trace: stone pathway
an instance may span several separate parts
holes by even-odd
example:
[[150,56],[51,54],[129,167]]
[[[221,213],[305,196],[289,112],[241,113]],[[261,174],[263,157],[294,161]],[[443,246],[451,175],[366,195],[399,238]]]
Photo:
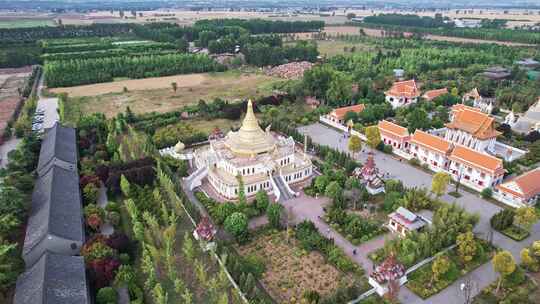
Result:
[[[107,189],[103,183],[99,189],[98,200],[98,206],[102,208],[105,208],[108,204],[109,202],[107,196]],[[102,235],[108,236],[113,234],[114,232],[114,227],[107,221],[105,221],[102,225],[100,230]]]
[[266,215],[262,215],[257,217],[256,217],[249,220],[248,227],[249,230],[254,230],[258,228],[270,224]]

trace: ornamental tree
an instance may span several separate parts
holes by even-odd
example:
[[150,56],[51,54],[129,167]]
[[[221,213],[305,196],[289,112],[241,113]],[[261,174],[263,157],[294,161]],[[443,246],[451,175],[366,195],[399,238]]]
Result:
[[500,251],[494,255],[492,262],[495,271],[499,273],[500,275],[496,290],[496,293],[498,293],[503,279],[513,273],[516,269],[516,264],[514,259],[512,255],[509,251]]
[[458,252],[459,256],[464,263],[471,262],[469,261],[473,260],[477,253],[477,244],[471,231],[470,231],[457,235],[457,241]]
[[256,208],[261,211],[262,211],[266,210],[269,204],[269,199],[267,194],[266,191],[261,189],[256,194]]
[[519,226],[523,227],[528,230],[530,230],[530,229],[534,223],[538,220],[536,212],[534,207],[522,207],[517,209],[514,218],[514,223]]
[[280,225],[281,215],[283,210],[283,206],[278,203],[272,203],[268,205],[266,212],[268,220],[271,226],[276,229],[280,227]]
[[361,151],[362,145],[361,141],[359,137],[355,135],[352,135],[349,140],[348,145],[349,150],[354,154],[352,155],[359,153],[357,152]]
[[451,263],[447,257],[443,255],[438,255],[432,264],[432,271],[433,275],[430,284],[431,286],[434,282],[438,282],[441,278],[443,276],[450,270],[451,264]]
[[365,128],[365,134],[367,139],[367,143],[370,148],[374,149],[380,144],[381,140],[380,134],[378,126],[370,126]]
[[432,192],[438,197],[439,197],[445,193],[446,191],[451,178],[449,174],[444,172],[438,172],[433,176],[432,185]]
[[247,234],[248,222],[247,217],[244,213],[236,212],[232,214],[225,220],[224,225],[225,230],[232,234],[239,242],[243,241],[247,238]]

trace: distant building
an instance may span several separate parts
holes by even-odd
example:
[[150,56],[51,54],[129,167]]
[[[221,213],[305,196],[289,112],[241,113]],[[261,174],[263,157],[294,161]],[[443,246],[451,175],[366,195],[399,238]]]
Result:
[[463,103],[472,102],[472,103],[474,107],[479,109],[483,112],[489,114],[493,111],[493,109],[495,102],[495,98],[482,97],[477,88],[474,88],[474,89],[464,95],[462,99]]
[[404,237],[411,232],[417,231],[423,228],[427,223],[423,218],[415,214],[407,209],[403,207],[399,207],[396,211],[388,215],[389,219],[388,228],[392,231],[399,234]]
[[20,275],[17,281],[13,304],[88,304],[92,303],[88,291],[88,284],[86,277],[84,258],[76,256],[68,256],[45,252],[34,265],[28,268],[24,273]]
[[448,94],[448,89],[446,88],[441,88],[443,89],[439,89],[427,91],[424,93],[422,97],[428,101],[432,101],[436,98],[443,95]]
[[453,20],[455,27],[460,28],[477,28],[481,27],[481,20],[477,19],[455,19]]
[[526,58],[528,59],[519,60],[514,63],[522,68],[529,69],[534,69],[540,66],[540,62],[537,61],[531,58]]
[[365,109],[365,105],[363,104],[357,104],[359,105],[354,105],[345,107],[337,108],[335,109],[327,115],[327,118],[331,120],[333,122],[338,123],[343,125],[346,123],[345,118],[346,114],[349,112],[359,113],[363,111]]
[[407,106],[418,101],[418,97],[420,97],[420,93],[417,87],[415,80],[410,80],[406,81],[395,82],[389,90],[385,92],[386,97],[386,101],[390,103],[394,109],[405,106]]
[[511,71],[503,67],[489,67],[481,74],[485,77],[492,80],[500,80],[505,79],[511,76]]
[[495,130],[494,123],[494,119],[487,114],[483,113],[479,110],[462,104],[453,105],[450,115],[450,122],[446,124],[447,129],[445,135],[445,140],[468,147],[475,150],[484,152],[493,151],[495,145],[496,137],[502,133]]
[[540,197],[540,167],[530,171],[497,186],[494,193],[494,198],[513,207],[519,208],[520,207],[534,205]]
[[540,97],[539,100],[532,106],[528,109],[526,113],[519,117],[512,112],[509,113],[505,118],[505,123],[511,126],[512,130],[518,133],[527,134],[533,131],[540,131]]

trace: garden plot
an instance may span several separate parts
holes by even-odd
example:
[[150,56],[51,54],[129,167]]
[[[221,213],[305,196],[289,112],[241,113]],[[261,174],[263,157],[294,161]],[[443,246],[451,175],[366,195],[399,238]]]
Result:
[[290,237],[290,244],[287,243],[286,231],[266,233],[257,237],[247,245],[241,246],[239,250],[241,254],[247,257],[253,257],[260,260],[266,266],[266,270],[262,276],[261,281],[273,298],[279,302],[289,301],[293,298],[300,299],[306,291],[317,291],[323,297],[330,295],[337,290],[340,285],[347,285],[354,280],[349,276],[344,274],[331,265],[327,263],[322,255],[316,251],[306,252],[294,245],[295,240],[294,237]]

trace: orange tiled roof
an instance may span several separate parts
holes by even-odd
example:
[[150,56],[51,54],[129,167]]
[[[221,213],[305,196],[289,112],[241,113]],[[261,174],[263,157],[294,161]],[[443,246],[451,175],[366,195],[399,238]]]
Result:
[[387,95],[412,98],[418,97],[420,94],[417,87],[415,80],[409,80],[407,81],[395,82],[390,89],[386,92],[384,93]]
[[423,96],[424,98],[430,101],[440,96],[448,93],[448,89],[446,88],[442,88],[444,89],[438,89],[434,90],[426,91]]
[[[524,199],[524,200],[528,200],[533,197],[540,193],[540,168],[536,168],[517,177],[509,181],[504,183],[497,186],[498,189],[502,191],[511,193]],[[521,193],[515,191],[506,186],[513,182],[521,189]]]
[[378,126],[379,130],[384,132],[388,132],[400,137],[404,137],[409,135],[407,128],[403,127],[391,122],[384,120],[380,121],[379,120]]
[[451,156],[450,154],[449,159],[460,163],[465,163],[478,169],[490,172],[491,173],[503,173],[503,161],[497,158],[477,151],[460,145],[456,145],[452,151]]
[[484,113],[476,109],[463,105],[456,105],[451,108],[454,115],[452,122],[446,124],[446,127],[453,129],[458,129],[473,135],[475,137],[481,139],[487,139],[496,137],[502,133],[496,131],[493,125],[495,119]]
[[360,104],[356,105],[338,108],[333,110],[331,114],[332,115],[337,118],[339,119],[343,119],[347,112],[353,112],[358,113],[362,112],[365,108],[365,105],[363,104]]
[[442,138],[428,133],[417,129],[413,135],[411,139],[411,143],[414,143],[425,147],[429,149],[435,150],[444,154],[449,153],[452,148],[452,143]]

